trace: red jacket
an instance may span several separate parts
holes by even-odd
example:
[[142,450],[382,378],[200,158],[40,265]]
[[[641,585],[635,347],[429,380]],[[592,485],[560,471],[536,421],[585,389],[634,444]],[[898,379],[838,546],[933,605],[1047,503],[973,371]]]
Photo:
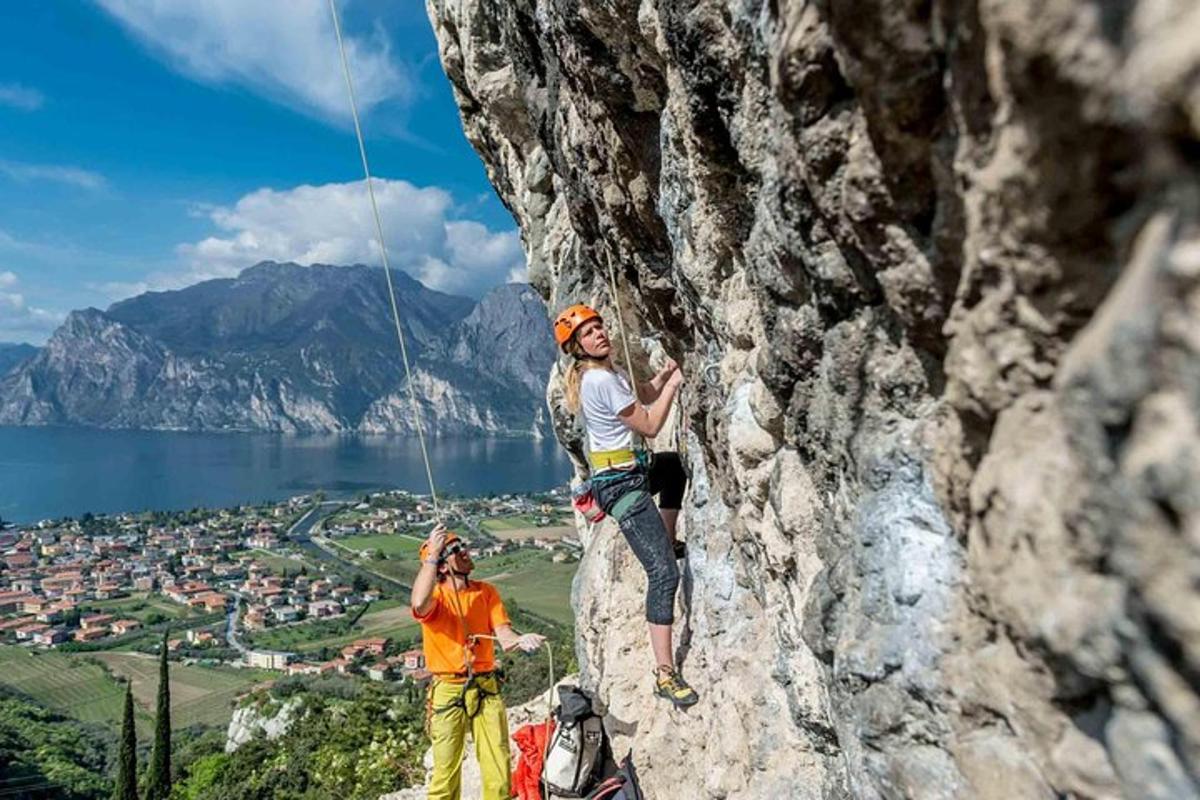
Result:
[[516,767],[512,775],[512,791],[518,800],[541,800],[540,780],[545,752],[553,732],[554,722],[550,720],[542,723],[524,725],[512,734],[512,738],[520,750]]

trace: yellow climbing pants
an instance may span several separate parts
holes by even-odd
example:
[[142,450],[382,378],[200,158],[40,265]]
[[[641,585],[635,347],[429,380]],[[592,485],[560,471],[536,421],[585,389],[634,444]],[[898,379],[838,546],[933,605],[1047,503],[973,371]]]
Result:
[[509,738],[506,710],[499,692],[499,683],[493,675],[475,678],[475,684],[464,689],[464,685],[435,680],[431,688],[433,713],[430,726],[433,754],[433,770],[427,796],[428,800],[461,800],[461,772],[467,731],[471,733],[482,776],[482,800],[508,800],[510,796],[510,761]]

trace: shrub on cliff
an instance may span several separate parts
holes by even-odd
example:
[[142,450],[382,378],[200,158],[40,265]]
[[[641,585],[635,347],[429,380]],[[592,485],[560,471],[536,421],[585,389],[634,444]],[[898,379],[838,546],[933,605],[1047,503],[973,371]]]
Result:
[[379,795],[420,782],[423,776],[422,758],[428,742],[423,733],[423,706],[419,697],[413,700],[376,685],[361,683],[350,701],[316,692],[305,692],[305,712],[286,733],[271,741],[258,736],[231,754],[209,752],[184,765],[182,779],[177,783],[171,800],[267,800],[271,798],[335,797],[345,800],[375,800]]
[[113,785],[107,778],[111,740],[98,729],[60,715],[0,688],[0,786],[15,792],[27,792],[29,797],[54,797],[66,800],[108,800]]

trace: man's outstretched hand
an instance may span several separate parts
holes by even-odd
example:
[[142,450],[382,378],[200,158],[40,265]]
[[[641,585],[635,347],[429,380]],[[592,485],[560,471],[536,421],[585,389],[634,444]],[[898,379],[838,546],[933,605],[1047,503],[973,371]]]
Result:
[[544,636],[536,633],[527,633],[522,635],[517,639],[516,646],[525,653],[534,653],[541,647],[546,640]]

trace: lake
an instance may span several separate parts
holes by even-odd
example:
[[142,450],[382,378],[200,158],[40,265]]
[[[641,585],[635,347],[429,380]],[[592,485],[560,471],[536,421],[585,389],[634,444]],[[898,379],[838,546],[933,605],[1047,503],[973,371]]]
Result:
[[[0,426],[0,519],[19,522],[103,512],[186,509],[198,506],[219,507],[281,499],[323,488],[334,498],[372,490],[398,488],[421,493],[429,492],[416,438],[381,436],[292,436],[252,433],[198,433]],[[544,490],[564,484],[572,471],[568,460],[554,440],[445,438],[428,440],[438,494],[473,495]]]

